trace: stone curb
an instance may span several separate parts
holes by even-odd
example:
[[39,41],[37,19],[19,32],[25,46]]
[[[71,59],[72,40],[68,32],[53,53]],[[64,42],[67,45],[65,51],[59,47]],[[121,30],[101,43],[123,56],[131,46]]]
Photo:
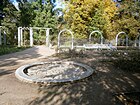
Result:
[[[91,75],[92,75],[95,70],[93,69],[89,66],[81,63],[70,61],[65,62],[59,61],[54,61],[50,62],[37,62],[26,65],[24,65],[20,67],[16,70],[15,75],[17,78],[23,82],[32,83],[58,83],[71,82],[85,78]],[[54,81],[50,80],[52,81],[43,80],[39,79],[41,80],[38,79],[38,80],[35,78],[31,77],[27,75],[26,76],[26,72],[25,74],[27,68],[37,65],[41,65],[46,64],[49,63],[64,63],[77,65],[82,67],[86,69],[88,72],[83,76],[76,78],[66,79],[68,80],[65,79],[64,81],[63,79],[59,80],[52,80]]]

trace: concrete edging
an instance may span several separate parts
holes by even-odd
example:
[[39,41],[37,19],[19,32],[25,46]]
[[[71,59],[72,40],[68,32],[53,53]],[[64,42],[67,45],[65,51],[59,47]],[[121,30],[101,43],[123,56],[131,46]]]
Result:
[[[95,70],[90,67],[90,66],[80,63],[72,61],[63,62],[61,61],[54,61],[52,62],[37,62],[26,65],[24,65],[20,67],[16,70],[15,75],[17,78],[23,82],[32,83],[58,83],[71,82],[85,78],[91,75],[92,75],[92,74]],[[80,66],[84,68],[89,72],[85,73],[85,75],[77,78],[72,79],[74,78],[72,78],[68,80],[62,80],[64,79],[60,80],[48,81],[42,80],[38,80],[35,78],[31,77],[27,75],[25,75],[27,74],[23,71],[30,67],[37,65],[41,65],[46,64],[49,63],[64,63],[76,65]]]

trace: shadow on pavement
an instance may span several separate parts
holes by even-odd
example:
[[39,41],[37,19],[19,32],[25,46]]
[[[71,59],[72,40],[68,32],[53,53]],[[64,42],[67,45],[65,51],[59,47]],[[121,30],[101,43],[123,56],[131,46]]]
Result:
[[0,70],[0,76],[8,75],[9,74],[14,73],[11,71]]
[[[95,73],[91,76],[88,78],[72,83],[63,84],[46,86],[44,85],[39,85],[38,92],[42,95],[38,97],[30,102],[29,105],[122,105],[122,103],[120,103],[120,101],[115,98],[114,94],[120,92],[124,92],[139,91],[140,87],[139,80],[140,82],[139,74],[136,72],[130,73],[132,72],[126,72],[122,70],[115,68],[114,67],[110,62],[106,62],[106,60],[103,60],[103,55],[97,54],[96,57],[92,54],[96,54],[94,53],[90,54],[86,53],[91,56],[93,57],[85,58],[80,58],[79,61],[87,64],[96,69],[96,73]],[[77,58],[76,61],[78,61]],[[99,60],[102,59],[102,61]]]
[[38,52],[39,47],[38,49],[38,47],[32,47],[34,48],[30,48],[23,51],[14,53],[1,56],[0,57],[0,68],[3,67],[14,66],[18,64],[20,62],[26,63],[27,60],[29,60],[37,58],[41,56]]

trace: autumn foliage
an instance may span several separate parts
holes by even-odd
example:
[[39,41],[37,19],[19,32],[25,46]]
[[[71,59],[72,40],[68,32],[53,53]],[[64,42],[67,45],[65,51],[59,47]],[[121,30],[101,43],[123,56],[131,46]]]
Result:
[[75,36],[76,37],[85,38],[94,30],[100,30],[103,34],[104,32],[104,37],[108,37],[109,34],[111,30],[110,30],[112,26],[111,25],[112,19],[115,15],[117,10],[116,5],[115,3],[110,0],[70,0],[68,4],[64,14],[64,18],[67,24],[67,27],[73,31]]

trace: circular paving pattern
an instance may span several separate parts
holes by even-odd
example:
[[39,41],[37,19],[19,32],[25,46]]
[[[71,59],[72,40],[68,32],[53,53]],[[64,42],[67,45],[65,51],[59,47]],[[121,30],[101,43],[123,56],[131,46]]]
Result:
[[53,61],[55,62],[42,62],[34,63],[27,65],[22,66],[16,70],[15,74],[17,78],[21,80],[22,81],[32,83],[40,83],[38,82],[45,83],[49,83],[66,82],[73,81],[82,79],[91,75],[94,71],[92,68],[84,64],[71,61],[65,62],[57,61]]

